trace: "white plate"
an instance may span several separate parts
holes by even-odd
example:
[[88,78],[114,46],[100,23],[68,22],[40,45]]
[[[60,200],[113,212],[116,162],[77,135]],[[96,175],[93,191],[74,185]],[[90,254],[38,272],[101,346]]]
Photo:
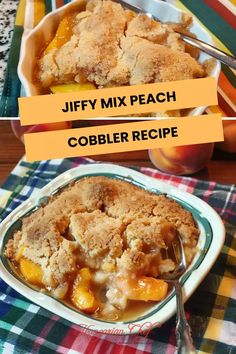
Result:
[[198,243],[198,251],[189,268],[186,274],[180,279],[184,290],[184,297],[185,301],[188,299],[204,278],[214,263],[224,243],[225,231],[222,221],[218,214],[207,204],[198,198],[177,188],[153,178],[144,175],[136,171],[124,167],[108,164],[90,164],[77,167],[66,172],[57,177],[14,210],[0,225],[0,275],[2,279],[18,292],[37,304],[58,315],[70,321],[83,327],[98,331],[111,331],[119,329],[119,334],[125,334],[136,333],[140,330],[140,326],[144,326],[148,322],[154,325],[160,325],[170,318],[176,312],[176,304],[173,290],[166,299],[156,305],[151,309],[134,321],[126,322],[106,322],[92,318],[64,304],[60,301],[50,296],[37,291],[32,288],[28,285],[12,271],[9,260],[4,256],[3,251],[6,243],[16,229],[20,227],[20,220],[25,214],[29,213],[37,207],[48,196],[54,193],[60,188],[75,179],[79,179],[86,176],[102,175],[127,180],[143,188],[156,193],[165,193],[170,197],[176,200],[186,208],[191,211],[200,229],[200,235]]
[[[86,0],[76,0],[56,10],[51,12],[41,20],[41,21],[27,36],[23,36],[21,47],[21,53],[18,68],[18,74],[23,86],[25,90],[26,96],[39,95],[40,91],[34,81],[33,75],[35,71],[35,62],[40,55],[42,48],[54,37],[56,29],[60,22],[67,12],[74,8],[80,11],[85,9]],[[136,4],[144,10],[153,14],[163,22],[173,21],[174,22],[180,22],[183,12],[175,6],[169,3],[159,0],[126,0],[126,2],[134,5]],[[216,45],[209,34],[194,17],[193,19],[193,24],[190,30],[200,39],[212,45]],[[210,75],[218,81],[221,65],[219,61],[216,61],[216,64]],[[198,115],[202,114],[206,107],[197,107],[189,112],[188,116]],[[202,63],[207,59],[212,58],[203,52],[202,51],[198,62]]]

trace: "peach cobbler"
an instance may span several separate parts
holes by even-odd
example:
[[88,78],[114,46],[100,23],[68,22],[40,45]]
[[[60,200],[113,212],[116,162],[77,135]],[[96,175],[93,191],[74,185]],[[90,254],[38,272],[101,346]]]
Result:
[[206,68],[198,62],[199,50],[185,43],[175,30],[195,36],[189,30],[192,20],[189,15],[183,15],[181,23],[162,23],[154,20],[143,14],[137,14],[110,0],[88,0],[86,4],[85,10],[81,12],[74,11],[63,18],[58,27],[55,36],[42,52],[37,64],[37,81],[46,93],[67,92],[99,88],[160,82],[200,78],[207,75]]
[[145,305],[151,306],[166,297],[168,293],[168,284],[160,278],[163,273],[171,271],[175,268],[174,260],[163,257],[163,252],[174,239],[178,233],[182,238],[188,264],[193,259],[199,234],[199,230],[191,214],[175,201],[164,195],[158,195],[142,189],[126,181],[100,176],[84,178],[66,187],[58,193],[51,197],[48,203],[22,219],[22,226],[7,243],[5,254],[10,260],[14,270],[27,282],[78,309],[97,318],[113,321],[125,319],[135,303],[135,315],[146,310]]

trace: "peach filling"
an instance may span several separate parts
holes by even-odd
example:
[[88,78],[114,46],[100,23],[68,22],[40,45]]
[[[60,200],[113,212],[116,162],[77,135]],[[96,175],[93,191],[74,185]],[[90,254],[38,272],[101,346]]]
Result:
[[82,311],[89,313],[93,313],[99,308],[99,304],[91,290],[91,284],[92,276],[90,271],[89,268],[84,268],[80,269],[78,274],[75,280],[74,280],[71,298],[72,301],[75,306]]
[[54,37],[45,50],[44,53],[45,54],[49,53],[50,51],[54,49],[58,49],[62,47],[67,41],[69,41],[72,35],[73,21],[74,17],[75,16],[70,14],[63,18],[59,24],[58,28]]
[[124,291],[126,296],[129,300],[152,301],[161,301],[166,297],[168,289],[168,285],[165,281],[151,277],[144,276],[140,276],[133,279],[131,278],[126,278],[121,276],[117,276],[117,280],[116,282],[119,289]]
[[[100,289],[96,289],[96,293],[94,290],[93,277],[94,273],[87,267],[79,269],[76,273],[76,276],[72,279],[63,296],[68,301],[81,311],[89,314],[93,314],[102,309],[104,305],[97,295],[97,294],[102,292],[106,287],[106,283],[104,282],[100,284]],[[168,285],[165,281],[151,277],[145,276],[130,276],[118,274],[112,278],[113,286],[119,291],[123,292],[127,300],[133,300],[145,302],[155,302],[163,300],[167,295],[168,289]],[[40,265],[36,264],[23,256],[24,247],[22,244],[16,256],[16,260],[19,265],[18,269],[22,277],[30,284],[45,288],[42,269]]]
[[19,268],[22,275],[26,280],[28,282],[31,284],[41,286],[43,285],[43,272],[40,266],[34,263],[30,260],[26,259],[27,258],[21,257],[19,263]]

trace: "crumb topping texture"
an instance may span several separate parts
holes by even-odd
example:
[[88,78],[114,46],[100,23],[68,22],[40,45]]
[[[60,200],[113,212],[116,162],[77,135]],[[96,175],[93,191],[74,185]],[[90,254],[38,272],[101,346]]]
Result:
[[55,289],[66,281],[76,273],[77,269],[84,266],[104,274],[120,273],[129,274],[134,271],[138,275],[157,276],[163,272],[174,268],[172,260],[161,259],[161,249],[165,249],[175,236],[178,231],[181,236],[190,262],[195,251],[199,231],[191,214],[173,200],[163,195],[158,195],[144,190],[128,182],[101,176],[84,178],[67,187],[51,198],[47,204],[22,220],[22,228],[14,233],[13,238],[8,241],[5,252],[6,256],[16,263],[20,251],[24,257],[41,266],[43,273],[43,282],[45,286]]
[[[87,81],[92,82],[98,87],[107,87],[142,84],[156,82],[180,80],[196,78],[206,76],[203,66],[197,62],[198,51],[193,51],[181,39],[180,35],[173,30],[179,29],[178,24],[165,24],[155,21],[144,15],[138,15],[124,8],[120,4],[107,0],[90,0],[87,4],[85,11],[76,15],[74,21],[73,34],[69,40],[59,48],[54,48],[48,52],[44,53],[39,62],[39,70],[38,77],[43,87],[48,87],[53,84],[78,82],[82,83]],[[191,22],[189,18],[182,18],[181,30],[187,32]]]

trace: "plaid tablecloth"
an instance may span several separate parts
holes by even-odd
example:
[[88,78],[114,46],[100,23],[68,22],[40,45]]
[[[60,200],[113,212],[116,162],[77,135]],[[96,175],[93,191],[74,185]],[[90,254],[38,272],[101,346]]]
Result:
[[[78,353],[87,354],[144,354],[148,353],[165,354],[173,354],[175,350],[175,316],[166,322],[162,327],[154,329],[145,336],[116,336],[86,332],[81,328],[34,304],[12,289],[0,279],[0,353],[7,354],[15,353],[20,354],[37,353],[43,354],[63,353],[74,354]],[[153,177],[158,178],[183,190],[194,194],[209,203],[223,218],[227,231],[225,243],[219,258],[205,279],[185,305],[186,314],[192,327],[194,341],[199,353],[230,354],[236,353],[236,284],[235,280],[236,250],[235,234],[236,230],[236,187],[232,185],[222,185],[211,182],[206,182],[192,178],[171,176],[149,168],[141,168],[140,171]],[[54,160],[31,164],[22,159],[18,164],[0,190],[0,220],[4,219],[9,213],[25,200],[37,189],[41,188],[59,174],[77,165],[90,163],[91,160],[83,158]]]
[[[72,0],[19,0],[19,5],[17,13],[12,41],[3,91],[0,102],[0,117],[18,117],[18,105],[17,98],[25,94],[17,75],[17,68],[19,57],[21,40],[24,30],[29,31],[37,24],[44,15],[52,10],[61,6],[66,3]],[[236,4],[235,0],[166,0],[176,5],[185,11],[189,12],[199,20],[204,27],[208,30],[215,40],[218,47],[230,54],[236,55]],[[207,109],[207,113],[216,113],[220,112],[223,116],[236,117],[236,72],[223,64],[219,80],[218,93],[219,105]],[[26,6],[30,9],[26,12],[32,16],[24,16]]]

